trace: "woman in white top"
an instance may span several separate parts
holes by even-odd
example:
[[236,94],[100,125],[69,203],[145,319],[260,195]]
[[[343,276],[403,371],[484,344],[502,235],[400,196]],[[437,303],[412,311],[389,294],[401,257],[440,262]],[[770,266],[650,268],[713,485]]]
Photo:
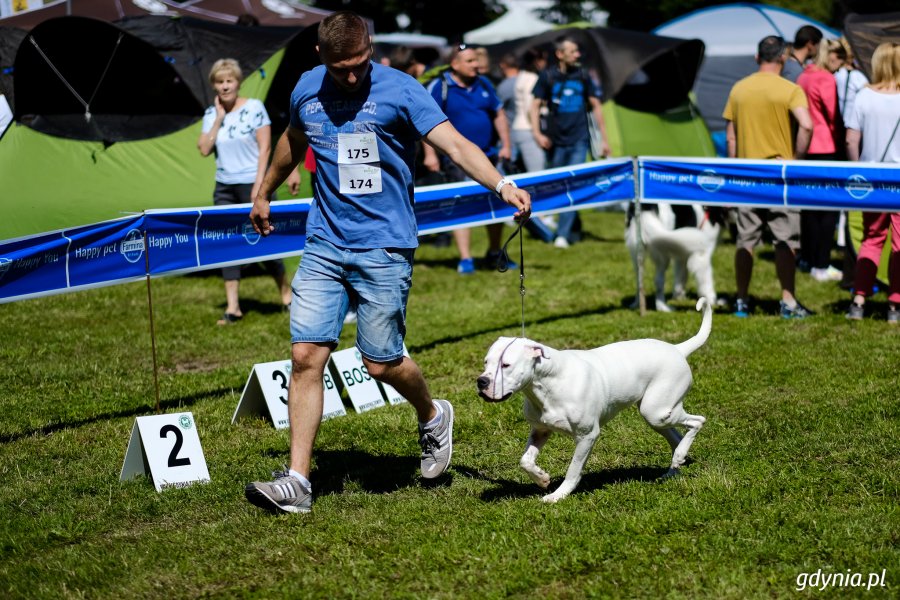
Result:
[[529,116],[534,97],[532,93],[535,84],[538,78],[538,69],[535,63],[541,59],[537,51],[529,50],[522,60],[522,68],[519,72],[515,83],[514,92],[515,116],[511,124],[511,141],[514,148],[514,153],[522,157],[524,167],[527,172],[539,171],[545,168],[546,156],[544,151],[537,143],[532,132]]
[[854,57],[848,41],[845,37],[841,37],[839,41],[843,49],[842,56],[844,63],[834,74],[837,86],[838,102],[839,109],[846,125],[847,117],[852,111],[857,93],[869,83],[864,73],[857,69],[854,64]]
[[[202,121],[202,132],[198,141],[198,149],[204,157],[215,151],[216,157],[216,183],[213,200],[215,205],[251,203],[264,177],[271,147],[271,128],[269,118],[262,101],[239,96],[242,73],[240,66],[234,59],[225,58],[214,63],[208,76],[216,94],[214,105],[207,108]],[[222,268],[226,294],[226,309],[218,325],[236,324],[243,316],[239,302],[239,291],[241,265]],[[264,261],[263,266],[274,278],[279,289],[282,306],[290,306],[292,292],[286,278],[283,260]]]
[[[887,42],[877,46],[872,59],[872,84],[858,92],[853,110],[847,118],[847,134],[846,138],[848,158],[853,161],[900,163],[900,72],[900,44]],[[863,319],[866,296],[872,295],[872,289],[889,227],[891,231],[891,256],[889,266],[889,281],[887,323],[894,325],[900,324],[900,311],[896,310],[900,302],[900,213],[883,213],[863,212],[863,238],[858,254],[854,286],[855,294],[846,318],[857,320]]]

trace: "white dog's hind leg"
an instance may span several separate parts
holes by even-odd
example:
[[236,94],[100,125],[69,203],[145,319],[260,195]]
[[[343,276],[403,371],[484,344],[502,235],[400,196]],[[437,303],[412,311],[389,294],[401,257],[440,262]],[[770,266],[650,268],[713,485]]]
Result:
[[669,444],[672,452],[674,452],[682,440],[682,436],[678,430],[673,427],[663,428],[657,427],[653,427],[653,429],[665,438]]
[[682,425],[688,429],[673,452],[672,463],[669,473],[677,473],[678,469],[683,465],[687,457],[688,452],[693,442],[694,438],[705,423],[705,419],[703,416],[686,414],[683,410],[678,424]]
[[548,488],[550,481],[550,477],[548,473],[536,465],[536,459],[550,435],[550,431],[538,430],[532,427],[526,446],[526,450],[520,460],[520,466],[538,486],[544,489]]
[[655,307],[657,311],[664,312],[672,312],[672,310],[667,304],[665,300],[665,292],[666,274],[669,263],[669,257],[657,250],[653,250],[652,255],[656,270],[654,279],[655,291]]
[[686,290],[688,266],[688,262],[679,258],[673,259],[673,291],[672,298],[678,300],[682,300],[686,298]]
[[552,493],[543,497],[542,501],[549,503],[554,503],[569,495],[579,483],[583,468],[597,438],[600,432],[599,424],[589,433],[576,439],[576,445],[574,454],[566,473],[565,479],[559,487]]

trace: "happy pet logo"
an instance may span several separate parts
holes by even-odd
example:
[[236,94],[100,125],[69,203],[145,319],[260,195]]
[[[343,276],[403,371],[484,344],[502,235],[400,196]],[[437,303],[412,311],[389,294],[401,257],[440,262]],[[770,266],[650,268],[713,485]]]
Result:
[[702,174],[697,177],[697,184],[705,191],[711,193],[717,192],[726,182],[725,178],[719,175],[713,169],[707,169],[702,172]]
[[849,176],[844,188],[854,199],[861,200],[868,196],[874,189],[872,184],[865,179],[865,177],[859,174]]
[[253,245],[257,244],[261,238],[261,235],[254,230],[252,223],[246,222],[242,227],[242,234],[244,238],[248,244]]
[[606,193],[610,189],[611,185],[611,180],[606,176],[601,176],[596,180],[594,185],[603,193]]
[[10,269],[12,265],[12,260],[7,258],[0,257],[0,280],[2,280],[5,275]]
[[452,214],[457,203],[460,199],[462,195],[457,195],[452,198],[445,199],[439,203],[439,209],[441,213],[448,216]]
[[179,419],[179,425],[182,429],[187,430],[191,428],[193,424],[192,419],[187,415],[182,415]]
[[134,263],[142,258],[144,250],[144,243],[142,231],[135,229],[131,229],[122,242],[120,252],[129,263]]

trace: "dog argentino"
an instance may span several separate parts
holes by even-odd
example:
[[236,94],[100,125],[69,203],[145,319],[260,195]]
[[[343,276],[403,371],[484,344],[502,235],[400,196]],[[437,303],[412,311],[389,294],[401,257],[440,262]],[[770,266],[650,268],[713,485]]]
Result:
[[[712,323],[712,310],[705,298],[699,298],[696,309],[703,312],[700,329],[695,336],[679,344],[673,344],[653,339],[623,341],[588,350],[556,350],[528,339],[501,337],[490,348],[485,359],[485,370],[477,379],[478,394],[488,402],[502,402],[521,389],[524,395],[524,416],[532,427],[520,465],[535,483],[546,490],[550,483],[550,475],[536,465],[536,458],[552,432],[568,434],[576,441],[575,452],[562,483],[554,492],[543,497],[544,502],[556,502],[572,492],[580,480],[583,467],[603,426],[625,407],[635,403],[649,425],[669,442],[673,452],[671,467],[666,476],[674,475],[683,464],[694,438],[705,422],[705,417],[686,413],[681,402],[692,385],[693,378],[686,357],[703,345],[709,337]],[[687,430],[682,437],[675,426],[683,426]]]
[[[687,272],[695,277],[698,296],[705,297],[712,306],[717,303],[712,264],[712,258],[722,226],[715,218],[711,220],[699,205],[693,204],[689,208],[693,210],[697,226],[675,228],[675,214],[668,204],[659,204],[656,211],[648,209],[641,211],[641,235],[643,243],[655,266],[655,309],[662,312],[672,312],[665,300],[665,282],[668,265],[674,262],[673,299],[679,299],[685,296]],[[625,232],[625,242],[630,252],[635,272],[637,276],[637,220],[631,217]],[[638,302],[637,298],[630,308],[637,308]]]

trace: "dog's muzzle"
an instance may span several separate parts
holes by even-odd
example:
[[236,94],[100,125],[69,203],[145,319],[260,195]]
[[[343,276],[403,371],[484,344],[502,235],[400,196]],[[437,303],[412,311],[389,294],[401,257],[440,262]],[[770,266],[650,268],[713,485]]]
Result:
[[481,398],[488,402],[501,402],[506,400],[513,394],[511,393],[507,394],[499,398],[494,398],[488,395],[486,390],[490,387],[491,381],[489,377],[483,375],[477,378],[476,383],[478,389],[478,393]]

